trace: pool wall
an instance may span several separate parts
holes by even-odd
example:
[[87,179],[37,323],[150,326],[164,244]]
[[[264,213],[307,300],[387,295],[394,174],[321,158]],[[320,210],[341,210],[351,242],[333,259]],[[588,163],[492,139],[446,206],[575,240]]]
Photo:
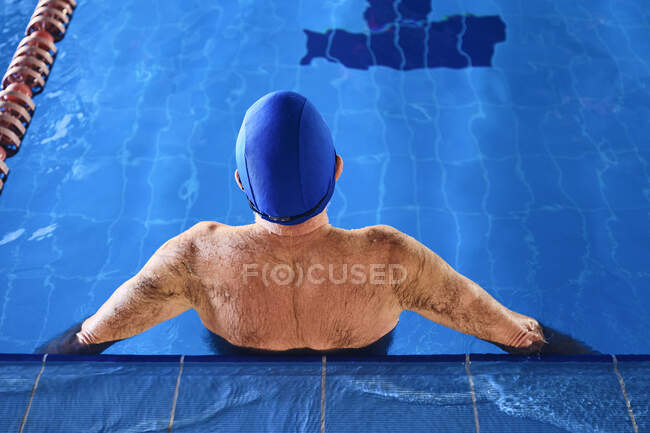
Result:
[[238,432],[246,431],[349,432],[439,431],[514,432],[641,432],[649,429],[650,356],[590,356],[530,358],[494,355],[399,356],[366,358],[328,356],[299,359],[203,356],[139,356],[117,355],[91,356],[52,355],[45,356],[0,354],[0,396],[3,402],[0,412],[0,427],[4,431],[44,432],[75,431],[93,432],[110,431]]

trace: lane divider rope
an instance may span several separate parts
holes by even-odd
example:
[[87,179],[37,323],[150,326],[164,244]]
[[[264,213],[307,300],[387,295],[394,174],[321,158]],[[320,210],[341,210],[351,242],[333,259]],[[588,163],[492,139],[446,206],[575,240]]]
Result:
[[42,92],[57,54],[55,43],[64,37],[73,12],[76,7],[76,0],[39,0],[25,31],[25,36],[20,42],[13,56],[7,71],[2,78],[0,96],[0,194],[8,178],[10,170],[5,160],[18,152],[36,107],[31,96]]

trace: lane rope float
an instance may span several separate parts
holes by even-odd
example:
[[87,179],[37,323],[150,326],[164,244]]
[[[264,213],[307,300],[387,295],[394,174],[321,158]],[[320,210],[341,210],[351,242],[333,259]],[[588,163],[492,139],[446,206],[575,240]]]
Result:
[[24,37],[19,43],[8,68],[1,81],[0,102],[0,193],[2,192],[10,171],[5,159],[15,155],[20,149],[21,144],[36,108],[32,98],[43,90],[57,54],[56,44],[65,36],[71,17],[76,6],[76,0],[39,0],[27,26]]

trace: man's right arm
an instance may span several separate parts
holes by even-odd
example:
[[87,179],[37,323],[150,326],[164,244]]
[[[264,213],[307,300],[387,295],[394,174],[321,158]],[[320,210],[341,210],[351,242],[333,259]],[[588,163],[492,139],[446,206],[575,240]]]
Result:
[[413,238],[394,229],[386,227],[393,239],[393,258],[407,268],[406,278],[394,288],[394,292],[401,307],[418,313],[428,319],[464,333],[495,343],[504,350],[515,353],[530,353],[537,352],[545,342],[541,327],[536,320],[507,309],[477,284],[456,271],[434,252]]

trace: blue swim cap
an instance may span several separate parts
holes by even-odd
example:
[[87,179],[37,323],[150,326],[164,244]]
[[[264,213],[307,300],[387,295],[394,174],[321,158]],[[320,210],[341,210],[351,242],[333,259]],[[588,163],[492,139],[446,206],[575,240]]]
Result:
[[288,91],[280,91],[267,94],[259,99],[247,110],[238,135],[236,147],[236,161],[240,178],[251,208],[265,220],[284,225],[294,225],[303,222],[322,211],[331,199],[335,183],[335,151],[330,130],[312,103],[300,94]]

